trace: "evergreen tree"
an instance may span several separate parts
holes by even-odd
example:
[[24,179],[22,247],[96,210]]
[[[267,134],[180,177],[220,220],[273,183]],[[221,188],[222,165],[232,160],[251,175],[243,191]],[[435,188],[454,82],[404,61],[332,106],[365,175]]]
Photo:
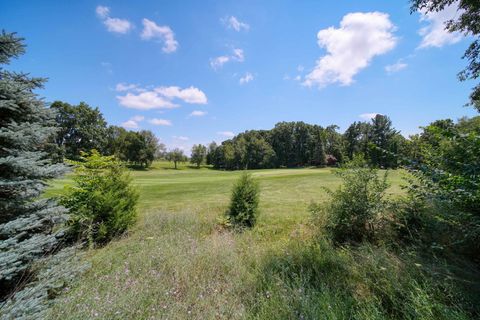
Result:
[[[46,108],[44,102],[34,93],[35,89],[41,88],[45,80],[40,78],[32,78],[25,74],[0,69],[0,300],[4,299],[18,287],[24,285],[31,277],[31,269],[32,263],[57,249],[63,232],[55,226],[66,218],[66,210],[51,199],[38,199],[46,184],[46,179],[58,176],[66,170],[62,164],[52,164],[48,151],[49,142],[56,133],[55,116],[53,110]],[[0,35],[0,64],[8,64],[12,58],[16,58],[25,52],[25,46],[22,38],[17,37],[14,33],[7,33],[3,31]]]

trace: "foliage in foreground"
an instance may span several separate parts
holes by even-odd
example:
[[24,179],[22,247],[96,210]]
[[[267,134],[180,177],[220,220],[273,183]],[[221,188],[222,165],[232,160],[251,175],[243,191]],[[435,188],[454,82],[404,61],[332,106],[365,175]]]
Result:
[[27,284],[22,290],[17,292],[0,307],[0,319],[33,320],[48,319],[49,308],[54,304],[56,298],[63,292],[68,290],[70,285],[74,283],[78,279],[79,275],[86,271],[91,265],[85,261],[84,255],[79,254],[78,247],[68,247],[63,249],[54,255],[39,260],[34,264],[35,276],[34,280]]
[[[51,199],[39,199],[46,185],[46,180],[64,173],[66,168],[59,164],[53,164],[49,157],[50,139],[56,131],[53,112],[45,107],[44,102],[33,91],[42,87],[45,80],[40,78],[32,78],[25,74],[6,71],[1,67],[0,72],[0,267],[0,301],[2,301],[15,290],[19,290],[26,283],[33,278],[31,267],[35,261],[57,250],[64,232],[58,227],[66,218],[66,210]],[[23,54],[25,46],[22,39],[13,34],[2,32],[0,36],[0,64],[8,64],[10,60]]]
[[70,235],[76,239],[88,241],[89,245],[103,244],[126,231],[136,220],[136,207],[138,199],[138,194],[131,184],[131,178],[122,165],[113,156],[102,156],[94,150],[89,154],[83,154],[83,162],[76,162],[75,174],[73,178],[74,184],[66,187],[66,192],[61,198],[61,203],[71,211],[70,227]]
[[[475,303],[467,299],[469,288],[462,287],[458,275],[453,272],[455,268],[440,260],[423,260],[413,252],[395,254],[382,247],[376,247],[364,244],[359,247],[334,247],[325,238],[312,242],[294,240],[282,253],[273,253],[263,261],[257,284],[256,294],[249,303],[252,319],[423,319],[473,319],[479,311]],[[478,275],[472,274],[464,283],[478,283]]]
[[317,226],[325,228],[325,232],[337,243],[352,242],[373,241],[383,221],[383,214],[386,209],[387,205],[385,198],[385,193],[388,187],[386,171],[381,178],[379,170],[365,166],[361,159],[357,159],[335,173],[341,177],[343,184],[335,191],[327,190],[332,199],[326,204],[312,204],[310,208],[315,220]]
[[414,162],[409,166],[409,170],[417,180],[410,183],[409,193],[430,211],[431,221],[423,227],[430,230],[429,242],[440,248],[465,254],[471,259],[479,262],[480,250],[480,116],[469,119],[461,119],[457,124],[450,120],[442,120],[436,121],[424,128],[423,132],[413,138]]
[[229,208],[227,212],[227,216],[229,223],[236,227],[253,227],[258,219],[259,211],[258,207],[259,201],[259,186],[249,173],[245,172],[240,177],[234,186],[232,192],[231,200]]

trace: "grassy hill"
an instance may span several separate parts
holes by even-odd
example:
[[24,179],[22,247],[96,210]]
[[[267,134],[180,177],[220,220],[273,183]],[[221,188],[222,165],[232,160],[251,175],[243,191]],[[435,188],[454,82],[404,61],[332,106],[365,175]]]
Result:
[[[427,319],[440,318],[459,319],[468,318],[459,307],[443,305],[443,295],[428,278],[417,277],[421,272],[404,263],[402,257],[393,255],[383,248],[363,246],[354,250],[310,245],[312,234],[309,224],[308,204],[312,201],[321,201],[327,198],[324,187],[334,188],[341,182],[331,169],[284,169],[251,171],[261,186],[261,216],[258,224],[253,230],[237,233],[226,230],[220,226],[219,219],[227,208],[231,187],[241,173],[182,166],[175,171],[170,163],[158,162],[149,170],[131,172],[140,191],[139,221],[129,234],[103,248],[86,252],[86,259],[92,263],[92,268],[58,300],[51,313],[51,319],[83,319],[90,318],[113,319],[316,319],[370,319],[403,318],[407,315]],[[401,193],[402,170],[389,173],[390,194],[393,198]],[[69,177],[53,183],[47,195],[60,194]],[[416,263],[416,268],[433,268]]]

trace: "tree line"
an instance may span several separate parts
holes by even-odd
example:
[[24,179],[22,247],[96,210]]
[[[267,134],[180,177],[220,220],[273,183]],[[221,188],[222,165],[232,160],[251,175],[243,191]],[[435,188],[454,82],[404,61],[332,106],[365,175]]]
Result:
[[195,145],[192,149],[192,162],[198,164],[204,161],[215,168],[228,170],[269,168],[336,165],[354,157],[360,155],[373,167],[384,168],[395,168],[399,166],[407,147],[408,141],[394,128],[388,116],[378,114],[369,122],[353,122],[343,134],[338,131],[339,127],[335,125],[325,127],[299,122],[279,122],[270,130],[249,130],[223,142],[219,145],[214,141],[207,146]]
[[160,143],[154,134],[150,130],[133,131],[129,131],[121,127],[112,125],[108,126],[102,114],[98,108],[93,108],[84,102],[77,105],[73,105],[60,101],[56,101],[51,104],[50,108],[55,112],[55,118],[58,128],[58,132],[54,135],[55,149],[51,152],[59,163],[65,158],[72,160],[79,160],[82,152],[89,152],[94,149],[105,155],[115,155],[118,159],[137,166],[148,167],[156,157],[163,155],[166,152],[165,145]]

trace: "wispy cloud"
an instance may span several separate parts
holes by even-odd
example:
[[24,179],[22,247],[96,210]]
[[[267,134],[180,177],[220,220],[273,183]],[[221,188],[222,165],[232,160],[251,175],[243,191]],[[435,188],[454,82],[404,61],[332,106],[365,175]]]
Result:
[[229,16],[222,19],[221,18],[222,23],[226,25],[228,29],[229,28],[232,29],[238,32],[244,30],[244,31],[248,31],[250,28],[249,24],[242,22],[237,18],[234,16]]
[[245,58],[243,49],[238,48],[234,48],[231,55],[224,55],[220,56],[210,59],[210,64],[213,69],[216,70],[222,67],[226,63],[230,61],[244,62]]
[[245,84],[253,80],[254,80],[254,76],[249,72],[246,72],[244,76],[239,79],[239,83],[241,84]]
[[201,117],[206,115],[208,113],[205,111],[196,110],[192,111],[189,115],[191,117]]
[[154,125],[163,126],[172,126],[172,122],[170,120],[154,118],[152,120],[151,118],[148,122]]
[[115,88],[115,90],[119,92],[126,91],[134,90],[134,89],[138,88],[138,85],[134,84],[120,83],[118,83]]
[[172,30],[169,26],[159,26],[154,22],[148,19],[144,18],[142,21],[144,27],[141,36],[142,39],[147,40],[155,39],[163,43],[162,50],[166,53],[171,53],[177,50],[179,45],[177,41],[175,40],[175,36]]
[[385,71],[388,73],[394,73],[400,71],[404,69],[409,65],[401,60],[399,60],[395,63],[390,65],[385,66]]
[[397,40],[393,33],[395,31],[395,27],[389,18],[389,15],[381,12],[374,12],[362,13],[358,12],[348,14],[343,17],[339,28],[331,27],[319,31],[317,35],[319,46],[325,48],[328,53],[324,56],[317,60],[316,65],[313,70],[307,75],[303,84],[307,86],[317,86],[321,88],[334,83],[339,83],[342,85],[351,85],[354,81],[354,76],[363,69],[367,67],[372,59],[376,56],[384,54],[395,47]]

